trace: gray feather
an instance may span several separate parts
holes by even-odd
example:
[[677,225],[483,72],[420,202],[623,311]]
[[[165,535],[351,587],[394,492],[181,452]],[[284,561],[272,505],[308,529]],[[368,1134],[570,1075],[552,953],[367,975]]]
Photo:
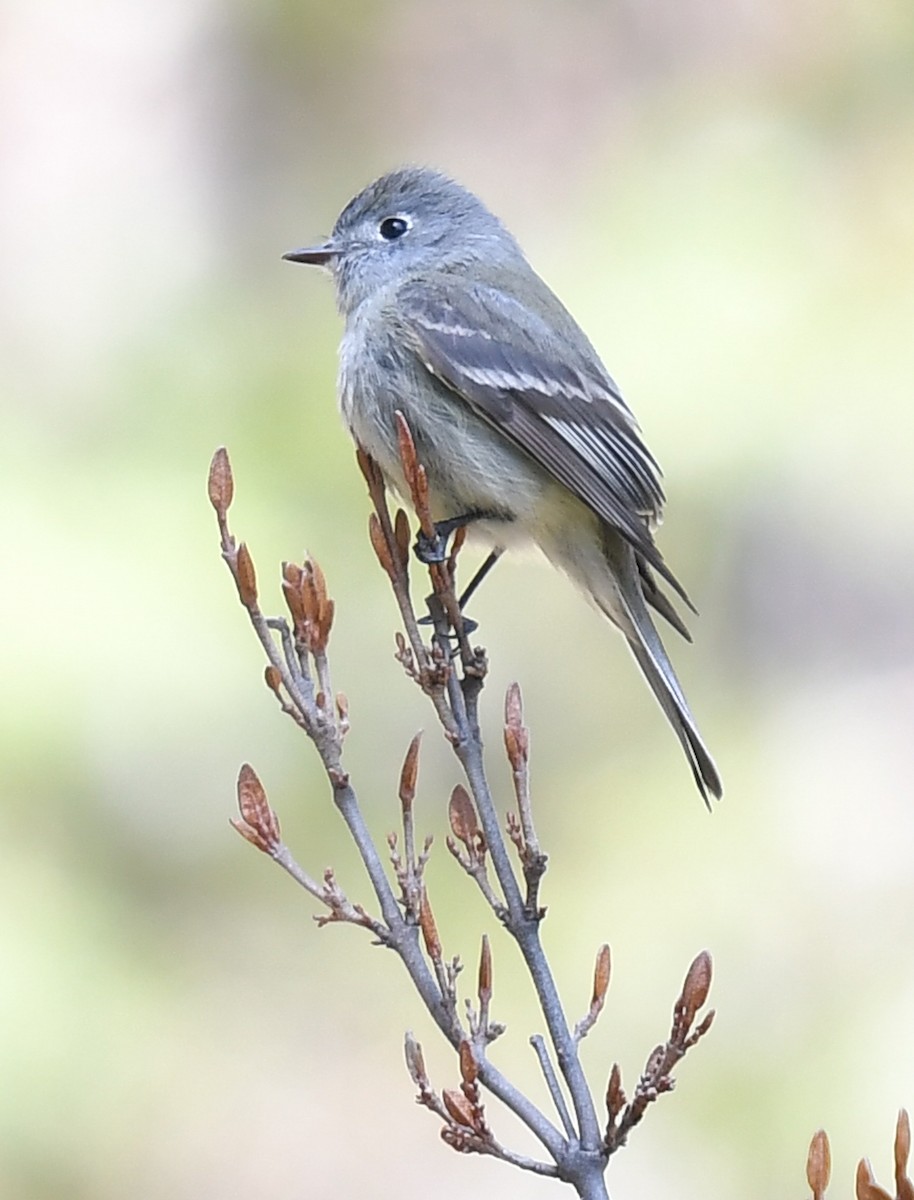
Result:
[[[617,530],[688,604],[686,593],[664,562],[654,542],[650,526],[660,519],[664,501],[659,468],[640,438],[638,427],[616,386],[575,324],[576,339],[564,339],[553,353],[557,325],[498,287],[458,280],[443,273],[401,286],[396,295],[397,310],[416,353],[427,369],[591,509],[602,520]],[[556,306],[559,302],[531,270],[538,289]]]
[[684,750],[703,798],[709,805],[709,794],[719,799],[722,794],[722,785],[718,771],[702,740],[678,679],[648,612],[634,552],[615,535],[604,538],[606,559],[616,585],[615,599],[619,602],[620,611],[606,611],[625,633],[633,654]]

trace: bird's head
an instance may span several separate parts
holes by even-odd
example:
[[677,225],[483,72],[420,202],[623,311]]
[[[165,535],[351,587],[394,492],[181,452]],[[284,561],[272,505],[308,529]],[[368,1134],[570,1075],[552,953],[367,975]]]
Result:
[[364,301],[383,289],[431,271],[459,270],[479,260],[521,255],[518,245],[502,224],[473,193],[440,173],[426,168],[408,167],[388,173],[367,186],[347,204],[337,220],[331,235],[324,243],[285,253],[284,259],[328,268],[335,280],[339,310],[347,315]]

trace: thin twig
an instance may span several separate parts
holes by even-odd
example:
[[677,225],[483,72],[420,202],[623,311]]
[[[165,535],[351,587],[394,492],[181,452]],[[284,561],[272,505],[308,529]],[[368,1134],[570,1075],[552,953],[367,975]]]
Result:
[[567,1135],[571,1139],[576,1138],[576,1130],[558,1080],[542,1035],[531,1035],[530,1042],[538,1058],[548,1089]]

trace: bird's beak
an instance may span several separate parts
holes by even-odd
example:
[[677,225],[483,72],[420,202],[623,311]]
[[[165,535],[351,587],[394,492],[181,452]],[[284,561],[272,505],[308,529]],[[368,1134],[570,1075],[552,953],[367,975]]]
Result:
[[291,262],[322,266],[327,266],[339,255],[339,248],[329,239],[325,244],[294,250],[283,254],[282,258]]

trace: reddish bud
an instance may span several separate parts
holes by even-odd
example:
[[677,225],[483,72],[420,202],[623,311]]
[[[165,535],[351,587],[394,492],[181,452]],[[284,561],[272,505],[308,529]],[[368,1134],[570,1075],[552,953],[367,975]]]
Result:
[[685,1011],[687,1022],[690,1025],[700,1007],[705,1003],[710,989],[712,977],[712,962],[710,954],[706,951],[702,951],[691,964],[684,982],[680,1001]]
[[402,509],[398,509],[395,516],[394,531],[401,566],[405,571],[409,563],[410,539],[411,535],[407,513]]
[[310,576],[319,607],[323,606],[328,601],[328,594],[325,576],[318,562],[312,557],[306,558],[306,568]]
[[529,732],[523,723],[523,709],[520,688],[517,683],[511,683],[506,694],[504,736],[506,751],[512,767],[515,771],[521,770],[526,764],[529,754]]
[[401,771],[399,786],[399,798],[404,813],[411,811],[415,795],[419,761],[419,751],[422,735],[420,730],[413,738],[407,751]]
[[471,1086],[475,1083],[478,1076],[478,1063],[472,1045],[468,1040],[464,1039],[460,1043],[458,1051],[461,1076],[464,1083]]
[[610,1120],[614,1122],[625,1106],[626,1098],[621,1082],[621,1071],[618,1063],[614,1063],[611,1072],[607,1089],[606,1100],[606,1105]]
[[507,690],[505,704],[505,723],[509,725],[518,726],[523,723],[522,697],[519,684],[512,681]]
[[707,1033],[711,1027],[716,1017],[716,1010],[711,1009],[702,1020],[696,1028],[690,1039],[691,1044],[695,1043]]
[[411,491],[415,489],[416,477],[418,466],[418,459],[414,440],[410,428],[402,411],[396,410],[394,415],[398,442],[399,456],[404,469],[406,481]]
[[335,602],[328,597],[321,606],[319,625],[319,643],[318,652],[324,652],[326,648],[332,628],[335,611]]
[[303,570],[302,591],[303,602],[309,625],[309,648],[313,654],[323,653],[326,649],[332,625],[334,610],[334,604],[328,595],[325,576],[317,561],[306,557]]
[[482,833],[479,827],[474,806],[468,793],[464,787],[458,784],[453,789],[449,803],[448,812],[450,824],[454,836],[464,844],[468,850],[477,850],[481,848],[482,840]]
[[404,1046],[406,1063],[412,1082],[422,1091],[428,1089],[429,1083],[421,1045],[415,1038],[411,1031],[408,1031],[405,1036]]
[[232,820],[232,826],[248,840],[266,853],[273,853],[280,840],[280,829],[278,819],[270,806],[264,788],[250,764],[243,764],[239,772],[237,783],[237,799],[242,821]]
[[593,990],[591,1005],[592,1010],[601,1010],[604,1004],[610,981],[611,971],[611,957],[609,944],[603,944],[598,951],[595,964]]
[[905,1109],[901,1109],[898,1114],[894,1147],[894,1157],[897,1200],[914,1200],[914,1186],[907,1175],[907,1168],[910,1154],[911,1136],[909,1115]]
[[435,531],[429,510],[429,493],[426,469],[419,461],[413,436],[403,413],[398,410],[394,413],[399,453],[411,500],[423,531],[429,536],[434,536]]
[[459,1124],[471,1129],[475,1129],[475,1113],[472,1105],[460,1090],[453,1089],[443,1089],[442,1098],[445,1106],[452,1119]]
[[380,473],[376,463],[360,445],[357,445],[356,450],[357,463],[361,472],[365,478],[370,488],[373,483],[380,481]]
[[413,495],[417,510],[426,532],[429,536],[434,534],[434,526],[429,513],[429,490],[426,468],[420,463],[416,470],[414,491]]
[[811,1141],[807,1161],[806,1174],[808,1183],[813,1195],[813,1200],[823,1200],[824,1195],[830,1179],[831,1165],[829,1140],[825,1131],[821,1129],[814,1134]]
[[491,1001],[493,978],[492,955],[487,935],[483,934],[482,941],[478,977],[478,997],[481,1007]]
[[428,899],[427,893],[423,890],[420,907],[419,920],[427,953],[433,961],[440,961],[442,954],[442,948],[434,917]]
[[468,535],[468,531],[467,526],[459,526],[454,534],[449,560],[450,568],[453,570],[457,557],[464,545]]
[[380,564],[390,578],[394,578],[394,567],[389,548],[382,529],[380,521],[375,513],[371,513],[369,517],[369,535],[371,543]]
[[249,610],[256,608],[257,602],[257,588],[255,571],[252,559],[246,544],[242,542],[238,545],[236,560],[236,579],[239,597],[243,606]]
[[282,589],[285,600],[296,629],[301,628],[305,621],[305,613],[301,593],[302,570],[297,564],[285,562],[282,566]]
[[858,1164],[856,1172],[855,1185],[856,1200],[893,1200],[889,1193],[877,1184],[869,1163],[866,1159],[862,1159]]
[[272,665],[268,665],[265,669],[264,674],[265,683],[270,690],[278,697],[280,696],[281,676],[279,669]]
[[228,455],[225,447],[219,447],[215,453],[210,464],[208,480],[208,493],[209,499],[220,520],[224,520],[233,499],[233,477]]

